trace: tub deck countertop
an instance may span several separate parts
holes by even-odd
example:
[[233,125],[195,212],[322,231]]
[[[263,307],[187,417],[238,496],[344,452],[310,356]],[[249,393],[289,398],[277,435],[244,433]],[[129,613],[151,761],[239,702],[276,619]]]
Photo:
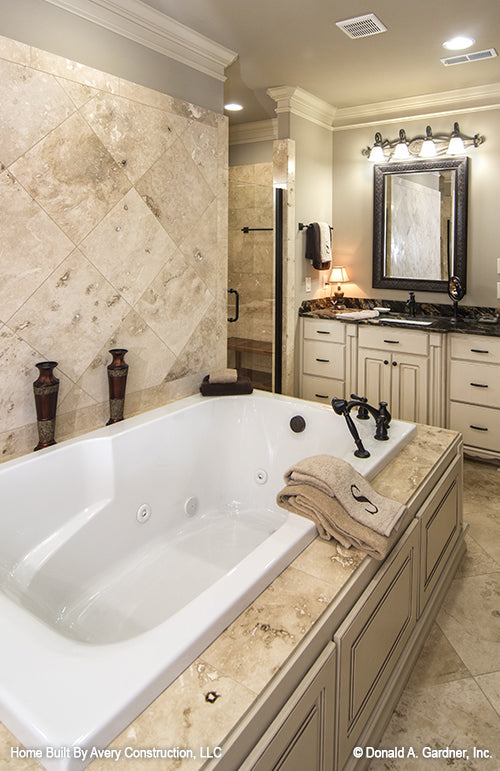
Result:
[[[87,767],[93,771],[109,771],[116,768],[145,769],[149,771],[195,771],[205,765],[207,752],[219,746],[229,732],[257,699],[274,675],[286,662],[302,639],[330,604],[334,602],[366,556],[355,548],[345,549],[336,543],[315,539],[292,563],[172,684],[109,745],[109,759],[96,759]],[[442,459],[458,442],[457,432],[419,424],[416,436],[371,483],[377,491],[406,504],[416,500],[419,490],[423,490]],[[0,722],[0,767],[18,771],[41,771],[37,760],[12,757],[11,748],[23,748],[14,736]],[[191,749],[197,759],[166,759],[128,760],[124,757],[125,748],[136,749],[172,748]],[[123,751],[119,763],[110,751],[119,749]]]

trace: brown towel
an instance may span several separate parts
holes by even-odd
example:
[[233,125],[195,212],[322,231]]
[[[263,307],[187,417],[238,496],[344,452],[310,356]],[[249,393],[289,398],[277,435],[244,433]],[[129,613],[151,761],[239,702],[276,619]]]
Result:
[[[313,267],[319,270],[329,269],[331,266],[331,258],[328,262],[323,259],[325,252],[322,248],[323,242],[320,223],[314,222],[308,226],[306,233],[306,250],[305,257],[312,260]],[[328,225],[329,240],[326,244],[331,254],[331,232]]]
[[216,383],[209,383],[209,375],[206,375],[203,380],[200,386],[200,391],[203,396],[235,395],[238,394],[251,394],[253,391],[253,387],[249,378],[245,376],[239,375],[236,382]]
[[307,458],[294,465],[284,474],[285,484],[306,484],[314,486],[331,497],[336,497],[341,505],[354,520],[384,536],[389,536],[407,508],[400,503],[377,493],[362,475],[357,472],[347,461],[328,455],[319,455]]
[[314,522],[321,538],[325,540],[336,539],[346,548],[353,546],[363,551],[378,560],[383,560],[392,548],[398,537],[396,533],[389,538],[381,535],[351,518],[336,499],[310,485],[304,484],[293,484],[285,487],[277,496],[278,505],[294,513],[306,517]]

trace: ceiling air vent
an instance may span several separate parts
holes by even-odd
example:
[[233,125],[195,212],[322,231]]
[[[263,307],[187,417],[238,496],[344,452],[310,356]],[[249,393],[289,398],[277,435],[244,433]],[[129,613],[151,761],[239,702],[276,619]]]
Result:
[[471,53],[463,53],[448,57],[442,58],[441,61],[445,66],[449,66],[459,64],[483,60],[496,57],[498,52],[493,48]]
[[373,13],[363,15],[335,23],[339,28],[347,34],[350,38],[355,39],[369,36],[381,33],[388,30],[385,26]]

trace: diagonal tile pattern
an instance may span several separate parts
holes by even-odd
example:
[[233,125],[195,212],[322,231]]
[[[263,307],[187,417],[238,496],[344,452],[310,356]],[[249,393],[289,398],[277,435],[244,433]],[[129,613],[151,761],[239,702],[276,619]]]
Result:
[[[422,768],[438,771],[450,766],[458,771],[497,771],[500,765],[500,564],[490,555],[498,553],[499,536],[498,503],[500,492],[500,469],[493,465],[466,459],[464,471],[464,520],[472,523],[467,538],[468,552],[456,575],[404,692],[378,748],[413,747],[419,758],[379,758],[371,761],[368,771],[415,771]],[[463,748],[467,750],[467,758],[423,758],[420,753],[424,746],[434,749]],[[491,757],[474,757],[474,748],[487,749]]]
[[151,408],[196,390],[205,373],[226,364],[225,326],[227,259],[227,121],[224,116],[66,59],[0,36],[0,77],[2,100],[0,123],[0,217],[2,224],[0,306],[0,362],[4,375],[0,398],[0,459],[30,452],[37,440],[32,383],[37,376],[36,361],[57,360],[60,384],[56,438],[60,440],[100,426],[107,411],[107,367],[110,347],[128,347],[129,373],[125,414]]

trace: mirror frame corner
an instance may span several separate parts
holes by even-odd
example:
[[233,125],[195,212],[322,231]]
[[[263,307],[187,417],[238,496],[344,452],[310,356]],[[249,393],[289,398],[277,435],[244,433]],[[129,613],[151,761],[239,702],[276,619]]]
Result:
[[440,171],[450,169],[456,171],[455,186],[454,235],[453,274],[459,278],[464,288],[466,288],[467,266],[468,179],[469,173],[469,156],[462,156],[450,158],[438,158],[430,160],[419,160],[394,163],[374,164],[373,229],[373,251],[372,284],[373,288],[384,288],[417,290],[433,292],[448,292],[448,280],[433,280],[398,277],[391,278],[385,275],[385,179],[388,174],[423,171]]

